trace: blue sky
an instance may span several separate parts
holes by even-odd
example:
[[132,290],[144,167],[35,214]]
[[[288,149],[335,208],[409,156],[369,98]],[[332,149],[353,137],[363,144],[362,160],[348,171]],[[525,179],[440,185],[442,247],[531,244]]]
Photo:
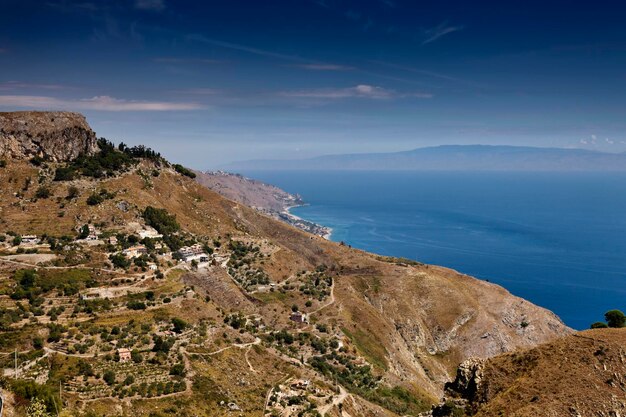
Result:
[[626,7],[617,1],[423,2],[404,0],[287,0],[281,1],[91,0],[2,0],[0,19],[0,110],[59,109],[84,112],[97,133],[112,140],[155,147],[170,159],[197,168],[211,168],[235,160],[259,158],[296,158],[330,153],[395,151],[442,144],[504,144],[587,148],[615,152],[626,150]]

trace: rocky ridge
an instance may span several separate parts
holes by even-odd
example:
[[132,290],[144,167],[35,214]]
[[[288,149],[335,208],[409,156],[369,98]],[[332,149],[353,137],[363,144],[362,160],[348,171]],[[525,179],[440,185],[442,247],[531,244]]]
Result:
[[82,154],[90,155],[95,153],[98,149],[96,136],[83,115],[70,112],[40,112],[29,111],[23,112],[0,113],[0,158],[25,159],[36,157],[56,162],[62,162],[72,160]]

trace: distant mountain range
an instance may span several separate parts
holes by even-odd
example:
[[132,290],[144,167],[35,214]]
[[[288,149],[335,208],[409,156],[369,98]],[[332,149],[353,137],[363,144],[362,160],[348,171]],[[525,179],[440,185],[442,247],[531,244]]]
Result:
[[626,171],[626,153],[609,153],[578,149],[477,145],[443,145],[443,146],[420,148],[414,150],[391,153],[374,153],[329,155],[305,159],[287,160],[250,160],[231,163],[223,168],[233,171],[252,170],[416,170],[439,171]]

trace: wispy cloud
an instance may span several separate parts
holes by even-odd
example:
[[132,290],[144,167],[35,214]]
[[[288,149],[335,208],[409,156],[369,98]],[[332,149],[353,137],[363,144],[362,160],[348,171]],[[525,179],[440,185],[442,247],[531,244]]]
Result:
[[44,109],[85,110],[108,111],[180,111],[197,110],[205,107],[196,103],[172,102],[148,101],[117,99],[109,96],[100,96],[84,99],[61,99],[52,97],[42,96],[12,95],[0,95],[0,106],[9,107]]
[[425,38],[422,42],[422,45],[425,45],[434,42],[444,36],[451,33],[463,30],[465,26],[453,26],[449,25],[447,21],[442,22],[442,23],[435,27],[423,30],[423,33]]
[[16,90],[21,89],[35,89],[54,90],[58,90],[65,89],[70,87],[62,85],[56,84],[48,84],[28,83],[17,81],[8,81],[6,82],[0,83],[0,91]]
[[257,55],[295,62],[306,63],[316,63],[314,62],[297,56],[278,53],[271,51],[239,44],[208,38],[202,35],[194,34],[187,36],[187,39],[207,44],[240,51],[246,52]]
[[158,57],[153,59],[154,62],[161,63],[190,63],[213,64],[221,64],[227,61],[221,60],[201,58],[187,58],[165,57]]
[[347,88],[306,89],[302,90],[297,90],[285,91],[278,94],[282,97],[318,99],[330,99],[330,100],[355,98],[362,99],[387,100],[398,98],[412,97],[419,98],[431,98],[433,94],[423,93],[399,93],[393,90],[387,89],[381,87],[363,84]]
[[164,10],[166,6],[164,0],[135,0],[135,8],[140,10],[155,11],[159,12]]
[[478,86],[473,83],[462,79],[445,74],[433,71],[425,70],[408,66],[391,63],[383,61],[375,60],[371,60],[367,62],[369,62],[390,68],[399,70],[423,75],[428,77],[450,81],[468,85],[473,86]]
[[347,66],[335,64],[300,64],[298,65],[293,65],[296,67],[308,70],[317,71],[346,71],[351,70],[354,68]]
[[196,34],[187,35],[187,39],[198,42],[221,47],[228,49],[236,50],[260,56],[268,57],[290,62],[297,63],[299,67],[311,70],[319,70],[334,71],[350,69],[349,67],[310,59],[294,55],[285,54],[259,48],[208,38],[202,35]]

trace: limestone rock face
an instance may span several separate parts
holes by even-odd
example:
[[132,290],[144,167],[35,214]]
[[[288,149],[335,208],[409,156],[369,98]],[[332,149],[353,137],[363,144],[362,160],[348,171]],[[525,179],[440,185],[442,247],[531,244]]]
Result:
[[464,398],[473,400],[482,385],[484,364],[485,360],[480,358],[469,358],[460,364],[457,370],[456,379],[446,385],[446,391],[451,391],[460,394]]
[[91,155],[98,151],[96,136],[83,115],[70,112],[41,112],[28,111],[24,112],[16,112],[0,113],[0,158],[15,159],[29,159],[36,156],[56,162],[70,161],[82,154]]

